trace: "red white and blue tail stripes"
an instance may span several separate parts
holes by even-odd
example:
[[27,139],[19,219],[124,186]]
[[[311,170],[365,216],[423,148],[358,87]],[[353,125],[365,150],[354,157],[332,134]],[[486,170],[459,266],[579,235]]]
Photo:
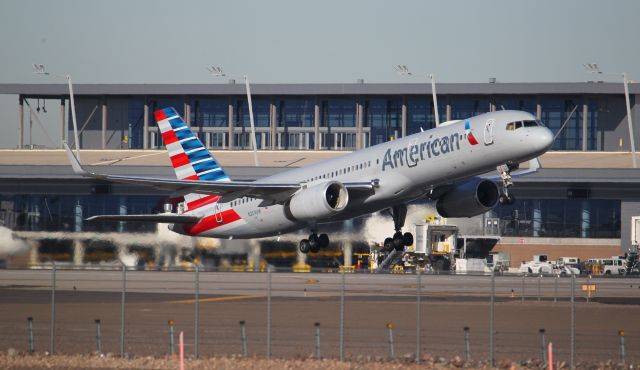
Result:
[[230,181],[230,179],[204,146],[197,137],[193,134],[188,126],[178,114],[174,108],[165,108],[155,112],[155,116],[165,144],[169,153],[170,158],[178,179],[189,180]]
[[[189,127],[174,109],[170,107],[154,111],[155,117],[177,178],[183,180],[199,180],[229,182],[230,178],[215,160],[210,153],[192,132]],[[188,209],[194,209],[217,201],[220,197],[214,196],[207,196],[199,194],[186,194],[185,199]]]

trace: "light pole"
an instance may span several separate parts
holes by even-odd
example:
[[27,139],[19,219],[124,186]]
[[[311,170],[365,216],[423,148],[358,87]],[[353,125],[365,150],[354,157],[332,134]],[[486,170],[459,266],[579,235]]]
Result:
[[629,81],[625,72],[619,73],[605,73],[600,70],[598,65],[594,63],[582,64],[586,70],[591,73],[603,75],[612,75],[617,76],[622,75],[624,88],[625,97],[626,105],[628,126],[630,139],[630,145],[632,156],[633,168],[637,168],[636,157],[634,134],[630,104],[630,99],[629,95],[628,86]]
[[[253,112],[249,79],[248,75],[242,75],[245,83],[249,114],[250,122],[251,134],[250,139],[253,151],[254,163],[257,168],[259,164],[257,153],[257,145],[255,133],[255,129]],[[222,70],[222,68],[218,66],[212,66],[206,69],[215,77],[222,77],[227,76]]]
[[70,99],[71,108],[72,120],[74,131],[74,135],[76,154],[77,159],[80,160],[79,146],[78,129],[77,131],[76,114],[74,101],[74,97],[71,74],[64,75],[48,72],[46,70],[44,64],[33,64],[33,69],[35,74],[42,75],[50,75],[54,76],[63,77],[67,79],[68,84]]
[[[436,91],[435,80],[434,74],[429,74],[428,77],[431,81],[432,98],[434,107],[435,119],[435,124],[437,128],[440,125]],[[407,65],[400,65],[400,64],[393,67],[399,75],[407,76],[411,76],[412,74],[408,69]]]

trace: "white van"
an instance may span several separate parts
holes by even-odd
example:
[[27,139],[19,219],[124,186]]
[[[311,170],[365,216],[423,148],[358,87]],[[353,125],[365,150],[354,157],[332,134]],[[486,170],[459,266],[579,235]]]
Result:
[[603,270],[602,270],[604,275],[624,275],[625,273],[626,261],[623,259],[617,258],[605,259],[602,260]]

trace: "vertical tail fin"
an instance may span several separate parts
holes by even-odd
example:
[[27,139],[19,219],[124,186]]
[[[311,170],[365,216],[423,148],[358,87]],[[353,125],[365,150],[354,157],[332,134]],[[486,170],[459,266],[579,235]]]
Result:
[[[183,180],[192,180],[197,181],[201,180],[226,182],[231,180],[229,177],[218,163],[197,137],[193,134],[188,126],[180,116],[175,109],[170,107],[158,110],[154,112],[155,117],[177,178]],[[201,199],[208,197],[198,194],[189,194],[185,196],[188,208],[192,208],[189,204],[198,204],[203,203]]]

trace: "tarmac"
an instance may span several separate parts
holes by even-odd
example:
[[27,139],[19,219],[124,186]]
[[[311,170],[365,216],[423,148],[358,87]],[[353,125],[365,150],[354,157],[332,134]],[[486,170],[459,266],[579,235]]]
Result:
[[[489,336],[491,277],[485,276],[420,275],[420,306],[417,305],[418,276],[408,274],[344,274],[344,332],[345,356],[352,359],[361,356],[387,357],[389,352],[387,323],[392,323],[395,356],[412,356],[416,353],[417,315],[420,311],[421,352],[438,356],[451,357],[464,354],[463,327],[470,327],[470,354],[472,359],[487,358],[489,351]],[[540,357],[540,329],[545,329],[545,340],[553,342],[557,359],[568,361],[571,323],[570,278],[526,277],[523,301],[522,276],[496,276],[494,313],[496,358],[515,360]],[[321,352],[324,357],[338,357],[342,275],[333,273],[271,273],[271,352],[274,357],[305,357],[314,353],[315,323],[320,323]],[[240,321],[245,320],[249,355],[266,356],[268,273],[241,273],[199,272],[199,354],[203,356],[241,354]],[[127,271],[125,302],[125,351],[130,354],[161,356],[169,351],[169,320],[174,320],[176,334],[184,330],[187,354],[195,353],[195,272]],[[75,354],[96,351],[96,319],[101,319],[102,351],[119,354],[122,292],[122,271],[76,271],[58,270],[56,274],[54,346],[56,353]],[[640,342],[640,278],[592,279],[581,277],[575,281],[575,328],[576,357],[578,361],[603,361],[617,358],[619,351],[618,330],[625,330],[628,361],[640,361],[640,354],[633,350]],[[51,270],[2,270],[0,276],[0,350],[11,348],[25,351],[27,347],[27,317],[33,317],[35,350],[39,352],[50,351],[51,315]],[[597,292],[588,300],[581,286],[596,284]]]

